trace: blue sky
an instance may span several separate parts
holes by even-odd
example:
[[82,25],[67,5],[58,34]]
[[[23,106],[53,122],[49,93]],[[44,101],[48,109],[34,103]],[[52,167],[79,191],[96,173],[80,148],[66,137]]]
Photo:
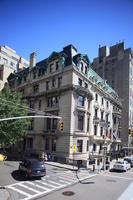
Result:
[[4,0],[0,0],[0,10],[1,16],[0,27],[0,45],[7,45],[15,50],[20,55],[29,60],[29,54],[34,51],[37,53],[37,62],[49,56],[52,51],[61,51],[63,47],[69,44],[73,44],[77,48],[78,52],[85,53],[87,54],[91,61],[97,56],[98,52],[98,46],[108,45],[109,46],[117,43],[121,40],[125,40],[125,46],[126,48],[130,47],[133,48],[133,0],[71,0]]

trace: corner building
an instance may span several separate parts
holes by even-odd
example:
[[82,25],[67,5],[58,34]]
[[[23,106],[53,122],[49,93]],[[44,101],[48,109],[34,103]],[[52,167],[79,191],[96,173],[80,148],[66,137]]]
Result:
[[60,52],[54,52],[47,58],[36,64],[36,54],[32,52],[30,60],[30,67],[15,74],[11,74],[8,79],[11,88],[14,89],[14,88],[23,93],[23,98],[26,99],[29,107],[35,110],[41,110],[51,115],[61,116],[63,121],[63,132],[58,132],[58,123],[57,119],[42,118],[38,119],[39,118],[32,119],[32,123],[27,137],[23,143],[22,147],[24,151],[38,154],[43,151],[51,153],[55,160],[56,160],[68,163],[77,162],[77,160],[81,160],[83,165],[87,164],[88,160],[100,159],[102,160],[105,153],[104,148],[106,145],[106,156],[110,157],[111,153],[119,153],[121,144],[120,131],[121,122],[120,124],[122,106],[117,94],[106,82],[91,69],[89,60],[87,55],[85,54],[78,53],[76,49],[73,45],[68,45]]

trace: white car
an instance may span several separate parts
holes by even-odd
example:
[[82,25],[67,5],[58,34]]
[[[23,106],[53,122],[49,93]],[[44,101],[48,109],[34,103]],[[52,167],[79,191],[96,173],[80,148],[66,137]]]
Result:
[[126,171],[130,169],[130,164],[126,161],[116,161],[113,167],[113,170],[124,171]]

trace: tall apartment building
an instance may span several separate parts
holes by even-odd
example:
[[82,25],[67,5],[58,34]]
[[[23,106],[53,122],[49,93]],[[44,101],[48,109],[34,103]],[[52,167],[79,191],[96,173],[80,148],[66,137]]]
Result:
[[113,88],[115,89],[121,99],[123,107],[122,112],[122,116],[121,123],[122,127],[121,136],[123,145],[127,146],[128,140],[128,130],[133,127],[133,54],[131,48],[125,49],[124,46],[124,42],[121,42],[121,43],[114,45],[109,48],[110,47],[104,46],[99,48],[99,54],[97,58],[94,58],[92,66],[95,71],[105,80],[106,80],[109,85]]
[[[23,93],[23,98],[27,100],[29,107],[35,110],[40,110],[46,113],[62,117],[63,123],[63,131],[59,132],[57,127],[58,121],[57,119],[53,119],[47,118],[43,119],[33,118],[28,135],[23,144],[22,147],[26,152],[39,153],[43,151],[51,153],[55,158],[64,160],[66,162],[71,162],[81,160],[85,166],[89,158],[90,159],[103,159],[104,149],[105,147],[107,151],[107,156],[110,156],[110,152],[118,153],[121,145],[120,132],[120,123],[122,106],[117,94],[110,86],[91,69],[89,60],[87,55],[78,53],[76,49],[73,45],[68,45],[60,52],[54,52],[47,58],[36,64],[35,60],[36,54],[32,52],[30,62],[30,67],[23,70],[15,74],[11,74],[8,79],[11,88],[14,89],[14,88]],[[73,146],[76,146],[76,151],[73,152]]]
[[25,68],[29,66],[29,62],[22,57],[16,54],[16,52],[12,49],[7,46],[0,46],[0,91],[4,86],[5,82],[7,82],[7,78],[10,74],[11,73],[15,71],[19,71],[21,69]]

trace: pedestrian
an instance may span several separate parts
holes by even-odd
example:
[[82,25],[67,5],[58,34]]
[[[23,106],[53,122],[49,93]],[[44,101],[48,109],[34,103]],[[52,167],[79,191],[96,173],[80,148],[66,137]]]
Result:
[[95,170],[95,161],[94,159],[93,166],[93,173]]
[[40,158],[44,163],[45,160],[45,154],[46,153],[42,152]]
[[97,160],[97,166],[98,172],[99,174],[101,170],[100,166],[100,162],[101,161]]

